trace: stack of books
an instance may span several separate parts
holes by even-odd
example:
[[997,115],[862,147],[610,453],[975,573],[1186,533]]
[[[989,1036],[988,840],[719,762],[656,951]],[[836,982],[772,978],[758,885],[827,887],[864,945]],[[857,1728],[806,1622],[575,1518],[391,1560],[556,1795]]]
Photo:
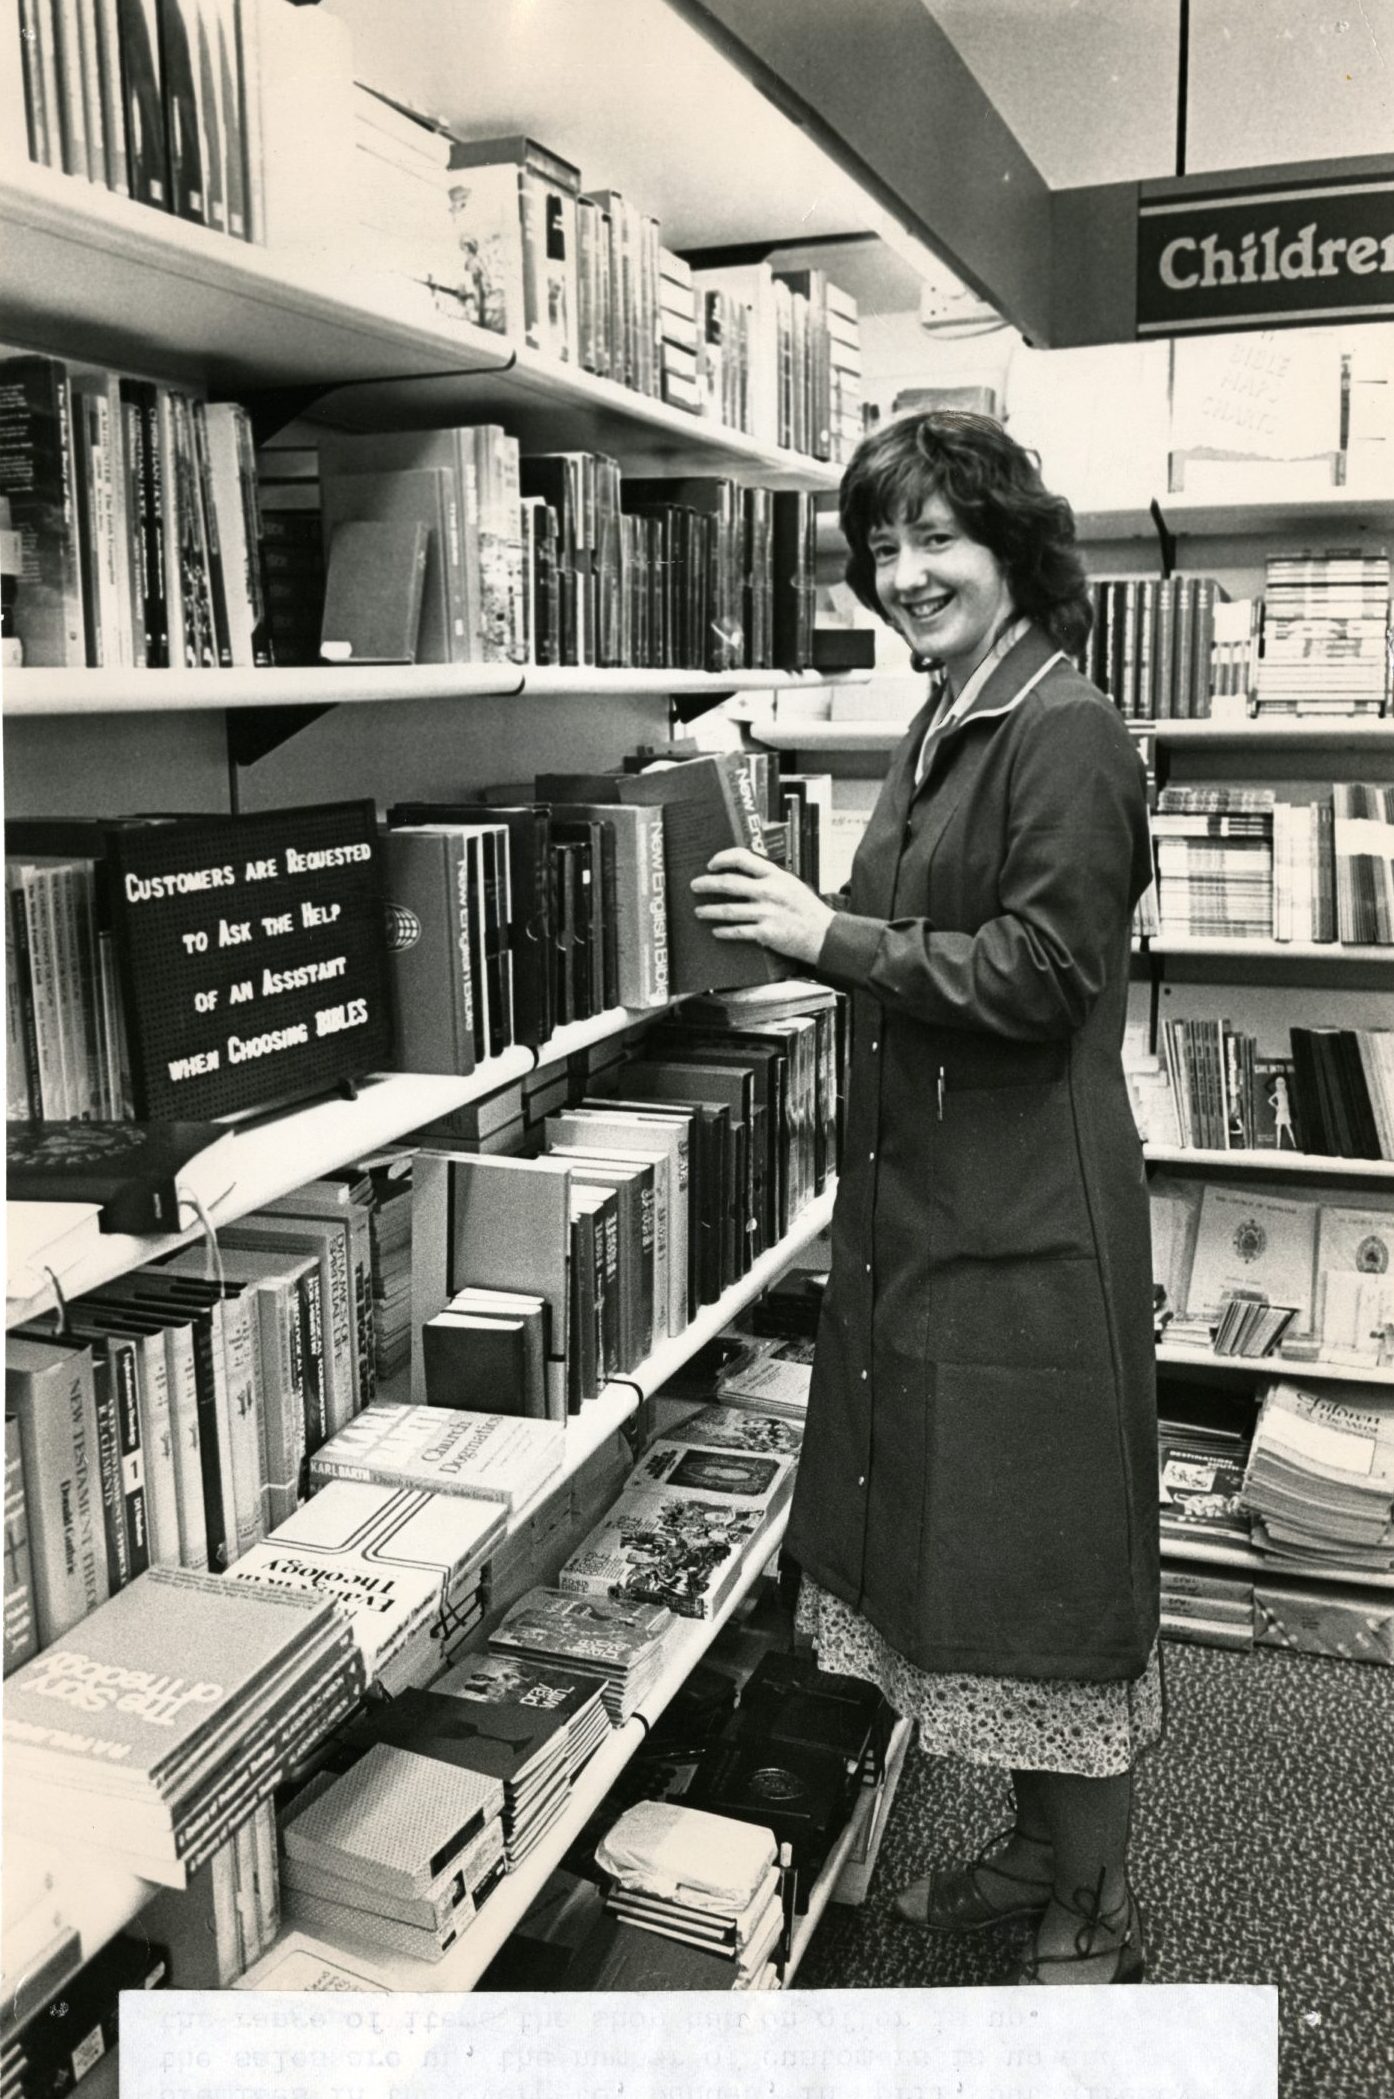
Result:
[[538,1741],[548,1741],[551,1721],[558,1721],[564,1741],[564,1760],[572,1782],[611,1731],[599,1685],[574,1672],[524,1659],[522,1655],[482,1654],[465,1657],[433,1687],[442,1694],[509,1712],[518,1706],[517,1720],[525,1718],[540,1731]]
[[1152,822],[1156,842],[1159,923],[1164,933],[1227,938],[1269,939],[1273,933],[1274,819],[1272,790],[1225,787],[1169,787],[1162,790]]
[[271,661],[280,667],[319,664],[325,591],[324,522],[318,446],[271,441],[257,449],[255,456],[255,495],[261,535],[261,560]]
[[1164,1637],[1245,1652],[1251,1651],[1255,1643],[1255,1585],[1253,1579],[1164,1562],[1161,1572],[1161,1631]]
[[484,1613],[483,1562],[506,1528],[506,1511],[499,1502],[335,1478],[234,1564],[228,1579],[241,1584],[334,1599],[349,1624],[368,1677],[390,1695],[430,1680],[459,1653]]
[[612,1508],[563,1565],[558,1585],[566,1595],[662,1603],[681,1617],[715,1617],[740,1581],[747,1558],[793,1491],[794,1458],[722,1445],[686,1445],[680,1431],[655,1443],[636,1467]]
[[1377,716],[1385,711],[1389,696],[1390,561],[1386,554],[1327,553],[1269,557],[1266,566],[1261,659],[1258,666],[1257,703],[1260,714]]
[[1251,1524],[1242,1502],[1249,1438],[1243,1431],[1163,1418],[1159,1422],[1160,1527],[1164,1553],[1168,1542],[1198,1542],[1247,1549],[1251,1542]]
[[363,265],[454,288],[461,273],[461,254],[453,224],[450,169],[452,140],[437,128],[358,81],[353,90],[354,182],[346,204],[355,228],[355,251]]
[[[697,414],[704,412],[704,382],[699,373],[699,335],[696,296],[691,265],[664,247],[659,254],[659,303],[658,316],[662,394],[664,401]],[[739,426],[738,417],[723,417],[727,421]],[[718,413],[718,409],[709,408],[706,413]]]
[[661,1604],[568,1594],[536,1587],[519,1600],[489,1636],[489,1649],[500,1656],[538,1660],[600,1684],[605,1709],[613,1726],[622,1726],[639,1706],[661,1671],[665,1656],[664,1635],[674,1623],[673,1613]]
[[729,1332],[739,1345],[739,1353],[720,1371],[717,1387],[718,1398],[727,1406],[755,1410],[761,1415],[781,1416],[794,1423],[806,1419],[814,1352],[813,1340],[799,1336],[751,1336],[734,1329]]
[[[145,1878],[180,1888],[361,1696],[364,1667],[350,1628],[325,1596],[265,1589],[181,1570],[152,1569],[13,1674],[6,1685],[4,1731],[11,1826],[46,1825],[71,1845],[89,1846]],[[75,1732],[70,1717],[79,1704],[92,1726]]]
[[366,1481],[500,1503],[511,1515],[530,1503],[561,1475],[565,1457],[565,1434],[561,1425],[487,1412],[377,1400],[312,1455],[309,1479],[313,1490],[337,1480]]
[[697,1948],[716,1962],[729,1963],[729,1980],[709,1982],[707,1987],[752,1989],[777,1951],[785,1922],[775,1841],[769,1830],[674,1803],[646,1800],[625,1811],[596,1848],[596,1862],[611,1880],[605,1908],[626,1925]]
[[817,268],[774,270],[767,261],[699,269],[693,273],[702,339],[700,365],[704,405],[708,412],[764,441],[826,460],[845,459],[860,437],[860,345],[857,302]]
[[504,1872],[503,1784],[455,1762],[378,1740],[344,1774],[313,1780],[296,1802],[283,1830],[283,1895],[287,1916],[314,1931],[379,1951],[439,1962]]
[[1315,1565],[1384,1572],[1394,1569],[1394,1402],[1368,1390],[1336,1387],[1314,1390],[1283,1382],[1270,1387],[1262,1403],[1244,1479],[1243,1501],[1255,1517],[1253,1543],[1266,1558],[1296,1567]]

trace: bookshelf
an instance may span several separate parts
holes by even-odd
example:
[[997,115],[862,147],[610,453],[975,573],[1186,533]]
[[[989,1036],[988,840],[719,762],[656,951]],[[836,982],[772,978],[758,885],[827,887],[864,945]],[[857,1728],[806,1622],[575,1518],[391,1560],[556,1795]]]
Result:
[[[651,1723],[666,1706],[777,1549],[786,1518],[783,1512],[749,1549],[736,1587],[714,1619],[683,1624],[673,1641],[669,1662],[635,1718],[613,1733],[584,1768],[567,1809],[518,1874],[506,1876],[462,1942],[441,1966],[405,1961],[382,1969],[388,1988],[469,1989],[528,1906],[578,1830],[637,1749]],[[624,1378],[615,1381],[567,1423],[563,1469],[510,1517],[509,1534],[515,1532],[632,1418],[641,1403],[782,1273],[828,1227],[835,1191],[831,1186],[805,1208],[787,1235],[752,1266],[750,1272]],[[53,1877],[52,1904],[81,1939],[72,1973],[135,1919],[157,1891],[155,1885],[127,1872],[33,1844],[15,1847],[8,1861],[7,1884],[14,1900],[39,1885],[45,1872]]]
[[[1334,718],[1265,721],[1251,716],[1237,721],[1195,720],[1129,722],[1131,732],[1152,738],[1158,746],[1191,751],[1275,752],[1297,756],[1329,750],[1366,753],[1394,753],[1394,719],[1348,721]],[[776,750],[806,750],[825,754],[886,752],[894,748],[905,734],[910,717],[899,720],[866,719],[838,721],[811,714],[780,713],[778,704],[770,713],[750,711],[741,717],[753,738]],[[860,682],[874,683],[874,673],[864,673]]]
[[1394,1161],[1349,1158],[1272,1149],[1228,1150],[1145,1144],[1144,1153],[1148,1163],[1213,1171],[1269,1174],[1367,1181],[1394,1180]]
[[436,312],[428,287],[325,259],[323,252],[270,250],[228,238],[36,165],[0,174],[0,233],[6,253],[3,339],[90,361],[196,381],[227,395],[274,386],[325,389],[318,413],[335,424],[386,427],[500,419],[534,451],[556,443],[619,454],[631,473],[719,473],[776,486],[836,490],[841,472],[552,359],[509,339]]
[[1315,1381],[1394,1389],[1394,1368],[1353,1367],[1320,1361],[1291,1360],[1279,1354],[1261,1357],[1216,1354],[1212,1351],[1163,1342],[1156,1349],[1158,1366],[1211,1374],[1228,1372],[1269,1381],[1280,1379],[1302,1384]]
[[1162,1554],[1165,1559],[1239,1569],[1277,1579],[1292,1578],[1379,1590],[1394,1590],[1394,1574],[1370,1570],[1357,1574],[1347,1569],[1305,1566],[1298,1570],[1277,1560],[1267,1559],[1250,1549],[1218,1540],[1210,1541],[1199,1538],[1179,1538],[1163,1535]]

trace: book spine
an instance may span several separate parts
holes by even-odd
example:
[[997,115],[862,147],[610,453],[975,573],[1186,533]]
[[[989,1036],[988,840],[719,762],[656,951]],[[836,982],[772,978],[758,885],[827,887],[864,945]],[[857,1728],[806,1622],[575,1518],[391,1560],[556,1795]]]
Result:
[[168,1354],[164,1334],[154,1334],[138,1344],[138,1386],[139,1432],[144,1464],[145,1512],[148,1529],[150,1565],[173,1567],[181,1564],[177,1477]]
[[232,1464],[237,1552],[241,1553],[264,1534],[265,1506],[265,1454],[261,1431],[262,1415],[258,1309],[255,1290],[246,1289],[238,1296],[225,1299],[221,1308],[223,1335],[223,1367],[226,1380],[230,1455]]
[[37,1483],[29,1510],[39,1647],[46,1647],[110,1595],[101,1518],[93,1359],[90,1351],[82,1349],[46,1375],[7,1372],[7,1406],[18,1414],[25,1479]]
[[147,1505],[146,1466],[140,1413],[137,1344],[121,1342],[107,1349],[114,1398],[123,1523],[131,1579],[144,1572],[151,1563]]
[[168,207],[170,195],[168,154],[163,113],[164,97],[157,0],[118,0],[122,89],[126,139],[130,168],[130,192],[134,200],[163,209]]
[[200,225],[207,222],[205,175],[196,54],[198,0],[159,0],[160,57],[169,176],[169,208],[177,215]]
[[118,1404],[112,1360],[109,1355],[104,1359],[99,1356],[94,1363],[94,1397],[97,1438],[97,1456],[105,1542],[108,1589],[113,1595],[131,1579],[132,1571],[126,1525],[118,1421]]
[[12,617],[26,667],[83,668],[86,658],[72,426],[65,367],[53,359],[25,356],[0,359],[0,494],[9,499],[11,527],[21,535],[23,561]]
[[7,974],[7,1085],[9,1117],[38,1119],[42,1111],[39,1054],[29,947],[28,918],[23,880],[18,870],[6,866],[7,955],[13,958],[13,979]]
[[47,0],[20,0],[20,31],[29,157],[39,164],[62,167],[61,122]]
[[17,1418],[8,1412],[5,1419],[4,1559],[5,1569],[3,1612],[3,1673],[6,1677],[38,1651],[33,1572],[28,1529],[26,1491],[20,1430]]
[[305,1401],[305,1450],[311,1456],[328,1436],[327,1366],[320,1272],[315,1266],[299,1280],[301,1355]]
[[[217,1359],[221,1351],[221,1323],[210,1312],[195,1320],[193,1330],[202,1504],[208,1569],[222,1573],[236,1550],[236,1526],[232,1468],[230,1459],[225,1386]],[[220,1387],[223,1418],[220,1430]]]
[[81,18],[79,0],[52,0],[52,23],[54,28],[58,84],[60,97],[63,167],[65,172],[88,180],[94,179],[86,123]]
[[170,1423],[174,1460],[180,1564],[188,1569],[205,1570],[209,1567],[194,1338],[192,1326],[169,1326],[165,1332],[165,1349],[170,1401]]
[[130,195],[130,162],[127,144],[125,114],[122,97],[118,0],[96,0],[95,26],[100,104],[105,148],[105,182],[114,193]]
[[55,936],[51,898],[52,882],[44,869],[23,866],[18,873],[22,884],[30,964],[39,1076],[39,1102],[42,1119],[70,1119],[69,1098],[63,1051],[63,1034],[58,999]]

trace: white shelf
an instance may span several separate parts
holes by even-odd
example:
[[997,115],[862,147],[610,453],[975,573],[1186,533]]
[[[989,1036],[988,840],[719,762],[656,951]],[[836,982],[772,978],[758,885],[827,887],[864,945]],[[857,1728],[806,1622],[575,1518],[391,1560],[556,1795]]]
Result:
[[1158,744],[1179,748],[1242,748],[1250,750],[1328,748],[1370,750],[1394,750],[1394,718],[1333,715],[1297,717],[1248,717],[1232,720],[1131,720],[1127,725],[1132,732],[1153,737]]
[[1269,1380],[1282,1380],[1303,1384],[1314,1381],[1337,1382],[1349,1385],[1394,1387],[1394,1368],[1351,1367],[1323,1362],[1294,1361],[1279,1355],[1256,1357],[1218,1355],[1213,1350],[1189,1348],[1163,1342],[1156,1346],[1156,1359],[1159,1366],[1208,1372],[1236,1372]]
[[1315,1566],[1298,1568],[1267,1559],[1251,1549],[1218,1541],[1173,1538],[1164,1534],[1161,1541],[1161,1558],[1241,1569],[1279,1581],[1317,1581],[1365,1588],[1394,1589],[1394,1572],[1319,1567]]
[[[1355,494],[1336,486],[1298,497],[1257,497],[1249,502],[1160,493],[1156,498],[1168,530],[1181,537],[1259,536],[1271,533],[1308,532],[1323,539],[1335,527],[1352,526],[1380,531],[1394,528],[1394,504],[1388,498]],[[1081,543],[1137,538],[1156,544],[1156,529],[1147,507],[1126,506],[1075,511],[1077,534]]]
[[534,666],[425,664],[408,666],[326,666],[188,671],[125,669],[100,670],[15,669],[4,678],[4,713],[11,717],[103,714],[114,711],[150,713],[235,710],[259,706],[377,704],[487,696],[538,697],[723,695],[740,691],[817,690],[832,682],[856,682],[868,673],[850,673],[835,681],[815,672],[746,670],[718,673],[675,669],[551,668]]
[[854,1846],[858,1833],[860,1819],[855,1807],[853,1814],[831,1850],[809,1894],[806,1910],[796,1918],[781,1987],[789,1988],[831,1899],[837,1882]]
[[[228,1154],[229,1191],[208,1207],[215,1227],[225,1226],[332,1169],[393,1144],[417,1128],[539,1069],[559,1064],[578,1051],[660,1016],[665,1008],[614,1009],[557,1030],[537,1053],[519,1046],[482,1062],[468,1078],[389,1073],[363,1081],[356,1100],[322,1100],[235,1131]],[[59,1273],[64,1296],[70,1299],[202,1237],[202,1227],[196,1224],[179,1233],[138,1236],[92,1232]],[[52,1283],[36,1278],[24,1295],[7,1295],[6,1324],[12,1327],[55,1308]]]
[[833,490],[841,470],[756,440],[541,355],[434,309],[428,289],[408,279],[362,271],[318,248],[280,252],[233,240],[46,168],[26,164],[0,178],[0,227],[6,263],[0,334],[59,354],[190,380],[228,392],[309,384],[335,388],[315,411],[332,421],[394,427],[491,418],[505,420],[530,449],[561,443],[613,453],[631,470],[718,472],[774,485]]
[[[787,1236],[676,1338],[666,1342],[622,1381],[612,1382],[567,1423],[564,1468],[509,1518],[509,1532],[515,1532],[636,1412],[641,1392],[651,1393],[781,1273],[830,1220],[834,1192],[831,1187],[806,1207]],[[405,1960],[382,1968],[388,1988],[469,1989],[520,1918],[589,1813],[636,1750],[646,1731],[641,1719],[635,1718],[613,1733],[587,1765],[565,1813],[523,1869],[502,1882],[460,1946],[439,1966]],[[44,1858],[68,1889],[66,1921],[79,1931],[83,1961],[128,1925],[158,1890],[155,1885],[118,1868],[94,1868],[91,1856],[70,1859]],[[676,1692],[779,1544],[787,1514],[783,1510],[748,1550],[735,1590],[713,1620],[680,1623],[671,1636],[669,1662],[640,1709],[645,1722],[655,1719]],[[598,1026],[594,1020],[562,1032],[569,1037]],[[11,1860],[6,1889],[16,1887],[15,1862]],[[355,1961],[377,1971],[359,1952]]]
[[1271,1149],[1207,1149],[1145,1144],[1144,1154],[1149,1163],[1174,1165],[1207,1170],[1225,1170],[1365,1180],[1374,1179],[1394,1180],[1394,1162],[1384,1160],[1354,1159]]
[[1256,958],[1269,962],[1290,962],[1344,965],[1373,965],[1388,968],[1394,964],[1394,946],[1278,941],[1271,938],[1225,938],[1165,933],[1151,936],[1147,946],[1151,954],[1185,956],[1212,956],[1235,959]]
[[749,717],[744,724],[756,740],[775,750],[816,750],[827,753],[862,753],[889,752],[903,739],[913,716],[900,721],[857,720],[838,722],[812,717],[802,720],[793,715]]

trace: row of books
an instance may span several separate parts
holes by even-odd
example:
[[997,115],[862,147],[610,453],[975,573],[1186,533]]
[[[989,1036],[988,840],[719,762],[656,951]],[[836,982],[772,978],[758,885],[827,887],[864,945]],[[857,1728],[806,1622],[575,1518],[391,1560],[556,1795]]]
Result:
[[1261,715],[1379,715],[1387,710],[1390,692],[1390,566],[1387,554],[1329,554],[1269,557],[1266,566],[1261,657],[1257,665],[1256,708]]
[[[813,662],[814,500],[804,492],[739,486],[718,476],[648,477],[625,474],[611,456],[582,451],[530,454],[500,425],[324,437],[318,464],[327,573],[320,653],[333,660],[456,662],[722,670],[807,667]],[[270,469],[285,474],[294,448],[272,448],[262,455]]]
[[[320,968],[379,1001],[382,1021],[368,1056],[410,1072],[465,1074],[517,1043],[538,1049],[561,1025],[625,1006],[639,1013],[711,987],[771,986],[785,964],[759,945],[719,941],[697,914],[690,884],[717,851],[736,845],[763,852],[815,884],[832,785],[827,775],[782,774],[768,753],[693,755],[678,743],[626,762],[639,769],[592,775],[548,775],[471,800],[396,805],[380,838],[368,830],[354,850],[366,887],[342,956],[295,952],[296,971],[252,967],[227,994],[233,1004],[315,984],[303,969]],[[184,1076],[189,1031],[152,989],[152,936],[148,898],[174,892],[122,877],[125,855],[155,838],[155,821],[108,824],[57,819],[9,825],[6,836],[7,1113],[12,1120],[108,1122],[152,1115],[151,1103]],[[192,819],[160,828],[161,850],[223,856],[238,835],[217,819]],[[289,1097],[282,1069],[242,1057],[239,1097],[216,1108],[271,1104]],[[257,820],[276,833],[335,816],[335,804]],[[308,919],[298,892],[293,917],[306,928],[337,926],[343,907],[337,900]],[[337,810],[362,832],[364,804]],[[305,1072],[326,1083],[313,1057]],[[385,888],[385,916],[372,906]]]
[[259,667],[278,661],[452,662],[706,669],[803,668],[813,664],[814,499],[803,492],[739,487],[719,477],[624,478],[615,460],[586,451],[522,456],[518,441],[498,425],[326,437],[320,447],[268,447],[254,455],[248,413],[237,403],[208,403],[177,387],[35,354],[0,359],[0,490],[20,551],[20,571],[6,579],[5,662],[39,667]]
[[[763,262],[693,270],[691,338],[685,305],[674,316],[683,342],[696,338],[698,405],[704,412],[763,441],[841,465],[848,460],[863,436],[862,356],[857,302],[818,268],[783,270]],[[694,405],[689,395],[680,405]]]
[[6,626],[5,663],[53,667],[151,667],[249,666],[270,663],[250,425],[246,410],[236,403],[208,403],[176,387],[33,354],[0,359],[0,489],[22,548],[22,566]]
[[304,1460],[373,1398],[376,1380],[368,1190],[350,1171],[349,1178],[311,1183],[220,1234],[216,1278],[202,1249],[133,1271],[70,1303],[62,1331],[20,1327],[6,1344],[7,1509],[13,1493],[16,1571],[6,1604],[6,1667],[52,1641],[149,1567],[223,1570],[297,1508]]
[[1142,1141],[1163,1148],[1284,1151],[1322,1156],[1394,1160],[1394,1033],[1386,1029],[1292,1028],[1287,1055],[1261,1055],[1257,1038],[1217,1017],[1162,1020],[1160,1055],[1130,1048],[1125,1062]]
[[[543,1115],[540,1157],[459,1148],[421,1151],[414,1167],[413,1323],[431,1333],[415,1363],[415,1395],[423,1400],[484,1390],[517,1412],[559,1419],[639,1363],[748,1271],[753,1261],[785,1234],[833,1171],[837,1155],[838,1011],[832,995],[810,990],[798,1011],[747,1020],[740,1004],[728,1007],[725,1027],[696,1020],[650,1031],[638,1056],[591,1064],[591,1090]],[[489,1306],[465,1292],[507,1292],[528,1302]]]
[[1182,1178],[1156,1175],[1151,1185],[1154,1280],[1165,1316],[1168,1342],[1208,1348],[1222,1320],[1240,1306],[1261,1314],[1287,1313],[1287,1324],[1262,1347],[1255,1344],[1233,1352],[1267,1353],[1280,1342],[1283,1357],[1373,1369],[1394,1363],[1394,1209],[1355,1206],[1208,1182],[1199,1187]]
[[1214,577],[1177,574],[1167,579],[1144,577],[1092,581],[1089,587],[1094,617],[1089,640],[1079,659],[1079,667],[1129,720],[1200,718],[1210,713],[1212,655],[1218,606],[1228,595]]
[[1280,802],[1271,790],[1228,786],[1163,788],[1153,820],[1157,868],[1157,907],[1161,932],[1187,935],[1384,946],[1394,944],[1394,789],[1376,784],[1339,782],[1303,804]]

